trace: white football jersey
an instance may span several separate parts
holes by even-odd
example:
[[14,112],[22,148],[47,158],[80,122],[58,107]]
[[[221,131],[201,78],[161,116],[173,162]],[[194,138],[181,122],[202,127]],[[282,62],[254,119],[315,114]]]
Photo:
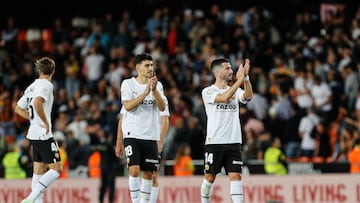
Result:
[[[46,79],[36,79],[32,84],[28,86],[24,92],[23,96],[18,100],[17,104],[20,108],[25,109],[29,112],[30,126],[27,134],[27,138],[31,140],[46,140],[53,136],[51,129],[52,123],[51,118],[51,114],[54,97],[53,94],[53,84]],[[37,113],[34,106],[34,102],[36,97],[41,97],[45,100],[44,105],[44,112],[47,120],[49,124],[49,132],[50,133],[46,134],[46,130],[43,126],[45,125]]]
[[217,95],[225,92],[229,87],[225,89],[219,89],[216,85],[212,85],[207,87],[202,90],[202,98],[204,102],[206,114],[207,114],[207,132],[205,144],[223,144],[238,143],[242,143],[242,136],[240,122],[239,114],[239,110],[240,102],[246,104],[246,102],[242,98],[244,91],[243,89],[239,88],[238,89],[228,103],[215,103],[215,99]]
[[[152,140],[156,141],[160,139],[160,129],[161,125],[159,121],[160,121],[160,112],[157,106],[154,96],[150,92],[142,102],[136,108],[131,111],[127,111],[123,116],[122,126],[123,134],[123,138],[133,138],[147,140]],[[124,80],[121,85],[121,97],[122,101],[126,101],[134,99],[140,95],[145,92],[146,84],[142,84],[138,83],[134,76],[132,78]],[[163,86],[159,80],[157,84],[157,89],[166,103],[166,99],[163,92]]]

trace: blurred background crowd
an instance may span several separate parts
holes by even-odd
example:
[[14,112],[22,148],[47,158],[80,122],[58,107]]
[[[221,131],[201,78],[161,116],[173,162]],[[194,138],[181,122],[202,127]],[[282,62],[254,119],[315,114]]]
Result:
[[214,78],[209,68],[210,62],[217,57],[230,58],[234,71],[245,58],[251,59],[251,71],[250,76],[255,94],[253,100],[240,109],[243,134],[244,160],[262,160],[264,151],[270,144],[271,137],[279,137],[288,161],[346,162],[360,131],[360,9],[359,2],[334,0],[313,1],[307,0],[277,1],[280,7],[268,1],[253,1],[249,0],[235,1],[191,1],[139,0],[97,12],[94,6],[94,13],[69,12],[52,18],[42,15],[43,21],[27,20],[11,14],[1,19],[0,74],[0,161],[8,152],[17,151],[28,176],[31,175],[31,153],[28,140],[24,139],[29,122],[15,115],[13,111],[16,102],[24,90],[37,76],[33,61],[41,56],[47,55],[55,59],[57,66],[54,80],[55,92],[53,115],[53,134],[66,154],[65,159],[70,172],[85,167],[90,171],[92,166],[98,164],[113,165],[122,173],[123,163],[114,156],[113,148],[117,129],[117,120],[121,106],[120,87],[122,80],[134,76],[133,56],[148,51],[153,57],[157,76],[164,86],[170,109],[170,128],[165,142],[163,160],[174,160],[178,146],[185,144],[190,146],[192,160],[202,160],[203,143],[206,133],[206,117],[201,97],[201,89],[211,84]]

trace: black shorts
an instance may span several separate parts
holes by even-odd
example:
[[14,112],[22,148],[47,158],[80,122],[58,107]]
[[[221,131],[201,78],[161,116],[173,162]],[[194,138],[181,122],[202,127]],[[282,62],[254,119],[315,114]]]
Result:
[[243,164],[242,157],[240,150],[240,144],[213,144],[209,145],[205,145],[204,164],[204,173],[212,174],[215,175],[221,172],[222,167],[224,167],[226,172],[226,173],[233,172],[237,172],[241,173]]
[[61,161],[60,157],[59,148],[57,142],[52,138],[51,138],[47,140],[30,140],[30,142],[33,148],[33,161],[36,162],[40,162],[47,163],[47,164],[59,162]]
[[132,138],[125,138],[124,140],[124,144],[125,154],[127,158],[127,163],[128,167],[134,165],[139,165],[141,171],[157,171],[157,167],[159,163],[159,160],[157,147],[157,143],[156,141],[148,140],[144,140]]

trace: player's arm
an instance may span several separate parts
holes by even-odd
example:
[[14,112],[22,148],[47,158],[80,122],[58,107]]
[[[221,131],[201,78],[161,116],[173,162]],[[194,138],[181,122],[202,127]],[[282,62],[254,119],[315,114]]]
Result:
[[144,92],[135,98],[133,98],[128,94],[132,91],[131,88],[128,83],[123,83],[121,89],[122,95],[121,95],[123,99],[122,103],[126,111],[131,111],[139,105],[145,98],[150,92],[150,84],[148,83]]
[[130,100],[123,101],[124,109],[125,107],[126,111],[131,111],[135,108],[144,100],[148,93],[146,93],[146,91],[134,99]]
[[241,98],[245,101],[249,101],[251,100],[253,96],[253,92],[252,87],[250,80],[244,80],[244,91],[243,98]]
[[[164,111],[165,109],[165,105],[166,105],[164,100],[160,92],[157,88],[157,86],[158,80],[156,76],[153,76],[149,81],[150,87],[152,91],[152,93],[156,101],[156,103],[160,111]],[[162,89],[162,85],[160,83],[160,89]]]
[[229,102],[231,97],[235,94],[236,90],[239,88],[241,83],[240,84],[239,80],[235,82],[228,90],[221,94],[218,94],[215,98],[215,102],[218,103],[227,103]]
[[165,109],[165,103],[161,95],[157,89],[155,88],[156,89],[152,90],[152,93],[156,101],[156,103],[160,111],[164,111]]
[[44,104],[45,100],[45,99],[41,97],[36,97],[34,101],[34,107],[36,112],[42,121],[43,121],[44,125],[43,127],[46,129],[46,133],[50,132],[49,131],[49,126],[50,126],[47,119],[45,114],[43,102]]
[[29,112],[27,110],[23,109],[17,105],[16,105],[15,109],[15,113],[23,118],[27,119],[28,121],[30,117],[29,116]]
[[160,140],[158,142],[158,151],[160,155],[161,151],[162,153],[163,147],[164,140],[167,134],[169,127],[169,116],[161,116],[161,123]]
[[120,114],[118,124],[117,135],[115,151],[115,155],[119,158],[123,157],[124,155],[123,137],[122,129],[121,125],[122,127],[122,120],[123,116],[124,115]]

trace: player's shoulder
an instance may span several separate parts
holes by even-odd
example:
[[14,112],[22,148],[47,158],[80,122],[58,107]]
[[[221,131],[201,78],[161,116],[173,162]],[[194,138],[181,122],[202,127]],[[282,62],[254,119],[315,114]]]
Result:
[[210,86],[207,86],[202,89],[202,93],[206,93],[213,92],[217,89],[216,86],[212,85],[208,85]]
[[50,81],[43,79],[38,79],[36,80],[31,84],[36,88],[39,87],[52,87],[53,85]]
[[122,81],[121,83],[122,85],[127,84],[135,83],[134,82],[133,77],[129,78],[127,78]]

